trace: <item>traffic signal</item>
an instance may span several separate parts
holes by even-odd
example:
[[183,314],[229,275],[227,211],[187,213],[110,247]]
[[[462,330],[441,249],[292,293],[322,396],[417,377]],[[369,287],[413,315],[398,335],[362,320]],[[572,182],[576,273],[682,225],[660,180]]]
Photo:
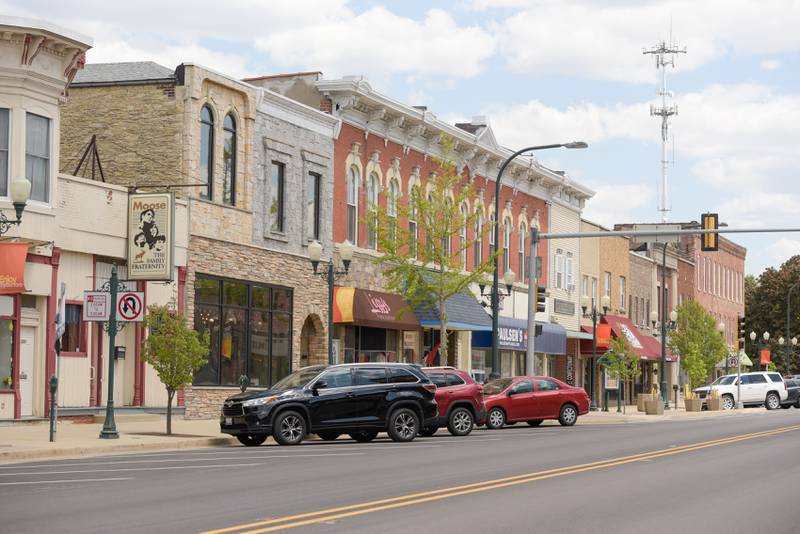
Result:
[[[719,247],[718,233],[708,233],[706,234],[702,234],[701,251],[718,251]],[[718,230],[719,226],[719,216],[715,213],[706,213],[701,215],[701,225],[703,230]]]
[[535,291],[536,301],[536,312],[546,312],[546,299],[547,295],[544,287],[536,285]]
[[744,316],[740,316],[737,321],[737,336],[739,349],[743,351],[746,335],[747,335],[746,330],[746,321]]

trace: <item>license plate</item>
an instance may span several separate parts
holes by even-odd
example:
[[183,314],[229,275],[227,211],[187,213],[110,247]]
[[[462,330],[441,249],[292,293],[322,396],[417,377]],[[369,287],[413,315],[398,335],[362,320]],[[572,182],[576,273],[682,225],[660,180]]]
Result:
[[233,423],[233,418],[231,417],[225,417],[225,424],[228,425],[232,425]]

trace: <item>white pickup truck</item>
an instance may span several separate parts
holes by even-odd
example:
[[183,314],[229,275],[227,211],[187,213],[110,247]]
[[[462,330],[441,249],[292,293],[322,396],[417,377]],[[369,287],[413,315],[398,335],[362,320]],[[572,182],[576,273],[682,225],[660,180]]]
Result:
[[[781,402],[787,400],[788,394],[785,383],[781,375],[776,372],[752,372],[739,374],[741,381],[741,400],[743,405],[764,405],[769,411],[780,408]],[[702,399],[706,399],[712,389],[721,400],[723,409],[729,410],[735,408],[738,398],[737,374],[721,376],[710,385],[697,388],[693,391]]]

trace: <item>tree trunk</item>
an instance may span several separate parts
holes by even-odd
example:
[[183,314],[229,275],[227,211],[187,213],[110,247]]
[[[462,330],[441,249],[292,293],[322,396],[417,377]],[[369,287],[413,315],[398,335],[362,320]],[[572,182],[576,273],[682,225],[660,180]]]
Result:
[[440,343],[439,347],[440,365],[445,366],[447,365],[447,356],[448,344],[446,323],[447,321],[447,315],[445,311],[445,301],[441,299],[439,303],[440,317]]
[[173,398],[175,394],[175,390],[169,389],[168,387],[167,391],[168,395],[168,401],[166,423],[166,434],[171,436],[172,432],[171,418],[172,416],[172,404]]

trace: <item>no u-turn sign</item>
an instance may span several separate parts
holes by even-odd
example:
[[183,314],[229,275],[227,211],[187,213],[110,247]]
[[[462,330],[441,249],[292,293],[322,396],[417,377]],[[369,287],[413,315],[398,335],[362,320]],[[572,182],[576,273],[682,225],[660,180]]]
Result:
[[122,292],[117,295],[116,312],[118,321],[133,322],[139,322],[143,321],[144,313],[144,292]]

